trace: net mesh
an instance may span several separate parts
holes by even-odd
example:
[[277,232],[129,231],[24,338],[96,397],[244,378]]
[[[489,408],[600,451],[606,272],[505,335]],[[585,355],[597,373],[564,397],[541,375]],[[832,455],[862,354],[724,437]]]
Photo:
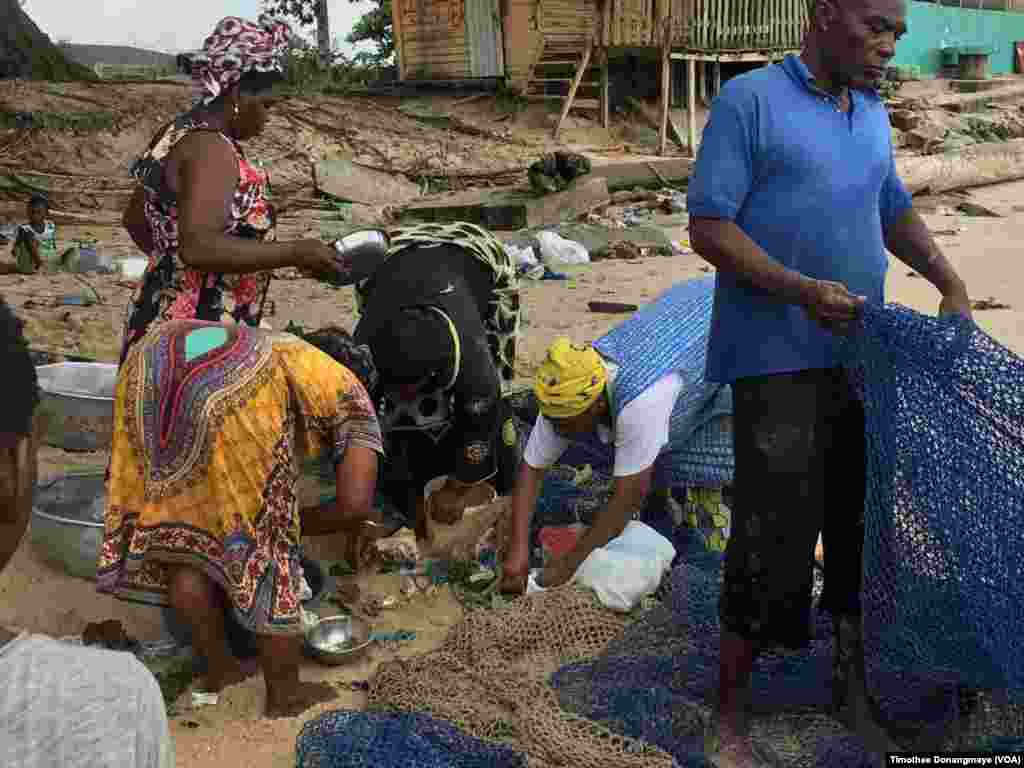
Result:
[[[1024,751],[1024,712],[1018,704],[1021,690],[1024,580],[1020,579],[1024,505],[1024,363],[968,322],[931,319],[899,306],[866,308],[862,331],[851,340],[853,377],[866,403],[870,476],[867,504],[864,588],[868,679],[884,725],[906,749]],[[350,739],[351,761],[323,765],[434,766],[412,750],[405,713],[421,712],[449,723],[481,742],[459,741],[459,747],[478,755],[502,745],[529,759],[529,766],[709,766],[716,750],[714,707],[717,693],[721,554],[708,550],[696,532],[680,527],[669,530],[679,556],[653,607],[624,616],[604,609],[593,595],[572,585],[521,598],[495,610],[472,610],[432,654],[383,664],[370,686],[369,705],[384,718],[368,737],[380,745],[383,732],[395,734],[387,759],[367,762]],[[781,768],[864,768],[878,764],[853,734],[829,716],[833,647],[830,617],[812,612],[812,644],[802,653],[764,654],[756,662],[750,698],[752,741],[764,763]],[[537,525],[576,522],[608,496],[607,483],[596,477],[586,484],[565,470],[548,478]],[[813,590],[820,595],[823,578],[818,572]]]
[[1016,701],[1024,691],[1024,402],[1024,362],[968,320],[930,318],[901,306],[869,307],[864,315],[864,331],[852,340],[851,351],[866,410],[870,483],[866,511],[863,598],[867,652],[901,668],[925,669],[978,689],[1008,689]]

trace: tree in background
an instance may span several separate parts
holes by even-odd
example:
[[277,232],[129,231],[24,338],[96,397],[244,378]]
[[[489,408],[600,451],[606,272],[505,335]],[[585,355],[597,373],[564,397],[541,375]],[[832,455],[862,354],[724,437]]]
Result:
[[325,65],[329,65],[333,60],[330,32],[327,0],[264,0],[264,5],[267,11],[273,14],[294,18],[302,25],[308,26],[315,24],[317,31],[317,44],[321,62]]
[[[356,21],[351,31],[346,37],[346,41],[353,44],[364,42],[372,43],[377,47],[375,52],[361,52],[353,58],[354,62],[366,65],[380,65],[389,63],[394,53],[394,47],[390,0],[372,0],[374,7]],[[326,0],[265,0],[265,7],[269,12],[293,18],[303,25],[316,25],[318,45],[321,61],[329,64],[333,59]],[[348,0],[354,4],[363,0]]]
[[[394,45],[391,0],[374,0],[374,8],[359,18],[346,38],[347,42],[354,44],[365,42],[373,43],[376,47],[376,52],[362,52],[356,55],[355,60],[364,63],[381,66],[390,62],[394,54]],[[351,3],[359,0],[350,0]]]

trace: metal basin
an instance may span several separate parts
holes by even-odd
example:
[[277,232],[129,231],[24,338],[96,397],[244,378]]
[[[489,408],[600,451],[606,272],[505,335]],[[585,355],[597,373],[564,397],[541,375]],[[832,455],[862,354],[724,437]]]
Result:
[[98,472],[78,475],[67,475],[36,487],[30,528],[32,544],[51,561],[70,575],[95,581],[97,561],[103,537],[106,500],[105,473]]
[[323,618],[306,632],[304,645],[307,655],[325,665],[336,666],[351,663],[363,656],[372,642],[368,625],[360,619],[352,616],[333,616]]
[[98,363],[63,362],[37,367],[38,384],[42,392],[40,407],[46,418],[46,432],[42,440],[48,445],[70,451],[90,451],[107,449],[110,445],[113,426],[114,400],[117,375],[117,365]]

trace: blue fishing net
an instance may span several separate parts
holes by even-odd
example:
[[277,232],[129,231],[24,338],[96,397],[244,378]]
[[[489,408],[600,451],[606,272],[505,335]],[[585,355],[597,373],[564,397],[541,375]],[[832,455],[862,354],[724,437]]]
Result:
[[305,723],[297,739],[296,768],[526,768],[525,758],[506,747],[485,742],[466,735],[454,726],[424,714],[395,712],[386,713],[334,711]]
[[[929,318],[899,306],[866,308],[862,330],[850,341],[850,368],[866,407],[870,475],[867,501],[864,586],[865,636],[869,684],[882,721],[896,740],[911,749],[1024,750],[1024,718],[1018,705],[1024,668],[1024,582],[1021,578],[1024,522],[1024,363],[972,324],[959,320]],[[682,765],[698,765],[714,748],[714,707],[717,697],[721,560],[690,531],[683,527],[672,531],[679,557],[660,604],[635,623],[596,660],[564,667],[552,679],[563,707],[666,750]],[[761,656],[752,678],[753,743],[766,764],[781,766],[857,768],[877,764],[856,738],[828,715],[833,651],[831,618],[814,612],[812,645],[803,652]],[[814,592],[819,596],[822,579],[819,572]]]
[[866,516],[863,599],[868,653],[904,669],[924,669],[977,689],[1005,689],[1018,701],[1024,686],[1024,362],[968,320],[928,317],[901,306],[866,308],[862,331],[851,340],[850,352],[867,419],[869,482]]

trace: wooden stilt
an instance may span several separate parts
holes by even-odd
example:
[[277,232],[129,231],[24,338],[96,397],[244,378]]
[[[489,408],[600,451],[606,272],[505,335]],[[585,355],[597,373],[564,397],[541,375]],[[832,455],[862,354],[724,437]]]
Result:
[[[610,124],[609,119],[610,106],[609,105],[609,68],[610,60],[608,48],[604,46],[602,56],[602,64],[600,89],[601,117],[601,124],[603,128],[608,129]],[[611,0],[605,0],[606,5],[610,4]]]
[[688,140],[690,152],[692,157],[696,157],[696,61],[692,58],[687,60],[687,65],[688,83],[687,88],[688,110]]
[[663,22],[664,30],[662,35],[661,88],[661,107],[659,133],[659,155],[666,155],[671,97],[671,30],[670,21],[667,17]]
[[579,86],[589,65],[593,47],[593,41],[588,39],[581,61],[580,65],[576,73],[565,101],[558,121],[554,129],[553,137],[557,140],[561,127],[569,112],[576,95]]

